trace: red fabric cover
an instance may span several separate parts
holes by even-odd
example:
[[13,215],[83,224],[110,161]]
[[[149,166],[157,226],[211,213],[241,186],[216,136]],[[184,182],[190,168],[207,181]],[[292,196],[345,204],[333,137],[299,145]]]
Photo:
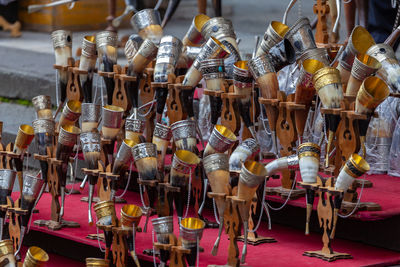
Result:
[[[383,209],[380,211],[360,211],[351,217],[362,221],[371,221],[382,220],[400,214],[400,182],[399,178],[387,175],[366,175],[365,178],[373,183],[373,187],[369,188],[364,188],[361,197],[361,202],[374,202],[380,204]],[[294,206],[306,208],[306,203],[305,198],[300,198],[295,200],[290,200],[287,204]],[[280,186],[280,180],[270,179],[267,184],[268,187]],[[285,202],[280,197],[274,196],[267,196],[267,200],[281,203]],[[301,182],[301,177],[299,172],[297,172],[297,180]],[[314,202],[314,209],[316,209],[318,198]],[[357,189],[357,191],[360,195],[361,188]]]
[[[305,236],[303,232],[298,230],[278,225],[273,225],[272,230],[267,230],[267,226],[265,222],[260,225],[259,234],[273,237],[279,242],[270,244],[264,244],[254,247],[248,246],[247,264],[251,266],[293,266],[294,263],[298,266],[321,266],[329,263],[327,263],[319,259],[302,256],[302,253],[307,250],[318,250],[322,248],[321,235],[312,233],[310,236]],[[87,203],[80,201],[80,198],[87,195],[87,188],[80,195],[71,195],[66,197],[64,219],[79,222],[82,227],[73,229],[64,229],[57,231],[51,231],[44,227],[38,227],[32,224],[31,230],[39,231],[49,233],[59,237],[98,247],[97,241],[87,239],[85,235],[96,233],[96,226],[89,226],[87,222]],[[333,247],[336,251],[349,253],[355,258],[350,260],[339,260],[328,264],[337,266],[356,266],[378,264],[382,263],[389,264],[400,263],[400,254],[392,251],[373,247],[353,242],[343,240],[335,239],[333,243]],[[209,264],[225,264],[227,259],[228,247],[228,240],[227,235],[223,234],[221,242],[218,256],[213,257],[210,253],[216,237],[218,229],[205,229],[201,242],[201,246],[205,248],[205,252],[200,254],[200,266],[206,266]],[[147,233],[137,233],[136,238],[136,246],[139,257],[148,261],[153,261],[152,257],[146,256],[142,254],[142,250],[152,248],[152,226],[150,220]],[[39,219],[50,219],[50,211],[51,195],[48,193],[44,193],[37,206],[40,212],[36,214],[33,214],[32,221]],[[124,198],[130,203],[141,205],[139,193],[127,192]],[[213,220],[215,220],[210,210],[205,210],[205,216]],[[175,234],[179,235],[179,230],[176,217],[175,220]],[[119,217],[122,204],[117,204],[116,209]],[[145,221],[144,216],[141,221],[140,226],[143,228]],[[16,199],[18,193],[13,193],[13,199]],[[299,218],[299,222],[303,224],[304,218]],[[239,242],[239,249],[241,253],[242,243]],[[192,208],[189,215],[193,215]],[[74,188],[79,188],[77,183]],[[63,266],[61,265],[48,265],[51,266]],[[396,191],[392,187],[391,191]]]

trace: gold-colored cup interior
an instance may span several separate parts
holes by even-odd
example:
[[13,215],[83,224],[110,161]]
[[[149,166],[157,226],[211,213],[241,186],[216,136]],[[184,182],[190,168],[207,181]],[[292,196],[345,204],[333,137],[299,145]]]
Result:
[[75,113],[81,113],[81,102],[76,100],[69,100],[67,103],[67,105],[69,109],[70,110]]
[[179,150],[175,152],[175,155],[182,161],[192,165],[197,164],[201,161],[200,160],[199,157],[195,154],[187,150]]
[[360,155],[353,153],[355,154],[352,154],[349,160],[352,162],[353,166],[357,168],[360,171],[364,173],[369,171],[370,170],[370,166],[366,160],[362,157]]
[[233,64],[238,68],[245,70],[248,70],[248,61],[238,61]]
[[325,65],[323,62],[322,62],[318,60],[314,59],[308,59],[303,61],[303,67],[305,71],[311,74],[313,74],[319,70],[320,69],[326,66]]
[[215,127],[220,134],[229,139],[236,142],[237,138],[233,132],[228,128],[222,125],[216,125]]
[[376,43],[368,31],[364,28],[360,26],[356,27],[352,35],[352,39],[351,40],[355,49],[361,54],[365,54],[370,47]]
[[86,258],[86,266],[89,267],[95,267],[93,266],[102,267],[109,266],[109,260],[108,260],[101,258]]
[[28,251],[35,261],[43,262],[47,262],[49,259],[49,257],[47,253],[42,249],[38,247],[34,246],[33,246],[29,248]]
[[388,96],[390,92],[388,87],[386,83],[381,79],[372,75],[364,80],[364,88],[365,92],[371,96],[374,100],[383,100]]
[[211,18],[204,14],[199,14],[195,17],[194,22],[195,27],[200,33],[201,31],[201,30],[204,24]]
[[80,134],[81,130],[77,127],[72,125],[66,125],[62,126],[62,128],[63,129],[69,133],[76,134]]
[[84,35],[84,39],[90,42],[95,43],[96,43],[96,39],[95,36],[91,35],[86,35],[85,37]]
[[266,175],[266,171],[264,165],[261,164],[255,161],[254,161],[249,160],[244,163],[244,167],[251,173],[258,176],[262,176]]
[[29,125],[23,124],[24,125],[20,125],[19,129],[23,134],[28,135],[32,135],[32,136],[34,135],[34,131],[33,127]]
[[230,53],[228,48],[217,39],[215,37],[211,36],[210,39],[211,37],[213,41],[217,43],[220,47],[224,49],[225,52],[229,55]]
[[136,145],[137,144],[134,140],[128,139],[124,139],[124,143],[130,147],[132,147]]
[[197,218],[190,217],[188,218],[182,219],[180,224],[185,228],[190,229],[196,230],[197,229],[201,229],[205,227],[205,222]]
[[286,25],[278,21],[272,21],[271,24],[272,27],[279,36],[284,37],[284,36],[290,28]]
[[372,68],[373,68],[377,69],[381,67],[381,63],[378,62],[375,58],[365,54],[359,54],[358,56],[357,54],[357,59],[362,63]]
[[121,107],[113,105],[107,105],[103,107],[105,110],[113,112],[124,112],[124,109]]
[[122,207],[121,212],[123,212],[127,215],[133,217],[138,217],[142,216],[142,211],[140,207],[136,205],[132,204],[127,204]]

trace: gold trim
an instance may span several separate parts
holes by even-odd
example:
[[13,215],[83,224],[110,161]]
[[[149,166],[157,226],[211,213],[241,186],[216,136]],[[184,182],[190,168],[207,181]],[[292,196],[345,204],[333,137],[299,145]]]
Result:
[[315,72],[313,79],[314,86],[317,91],[327,85],[332,84],[341,84],[341,79],[340,72],[336,68],[330,67],[324,67]]

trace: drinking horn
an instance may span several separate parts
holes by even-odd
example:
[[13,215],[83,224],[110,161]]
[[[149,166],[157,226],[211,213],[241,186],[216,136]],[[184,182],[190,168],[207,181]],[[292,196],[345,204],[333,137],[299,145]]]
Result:
[[[99,63],[99,71],[106,72],[113,72],[113,68],[117,61],[117,47],[118,37],[116,32],[107,31],[103,31],[96,34],[96,45],[98,53]],[[115,84],[113,77],[104,76],[103,78],[105,83],[107,95],[107,103],[111,106],[113,96],[113,92]]]
[[161,39],[163,35],[163,30],[161,26],[161,20],[160,15],[158,11],[153,9],[143,9],[132,16],[131,20],[131,24],[138,33],[140,37],[144,40],[149,39],[156,44],[159,44]]
[[269,50],[275,45],[281,41],[282,41],[289,28],[288,26],[278,21],[271,21],[265,33],[264,34],[263,38],[256,52],[256,57],[262,55],[269,53]]
[[81,88],[83,92],[84,102],[91,103],[92,101],[92,95],[93,77],[96,65],[97,58],[96,41],[95,36],[91,36],[87,35],[89,36],[84,36],[82,44],[82,49],[79,66],[79,70],[85,71],[88,73],[79,74],[79,79]]
[[[12,191],[16,177],[16,171],[9,169],[0,169],[0,205],[7,205],[7,197],[11,196]],[[4,211],[0,211],[0,240],[3,240],[3,232],[4,224],[6,216],[6,212]]]

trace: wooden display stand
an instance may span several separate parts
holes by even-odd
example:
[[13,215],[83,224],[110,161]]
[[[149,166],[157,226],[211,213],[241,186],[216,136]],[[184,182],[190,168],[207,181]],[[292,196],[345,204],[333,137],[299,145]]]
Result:
[[225,231],[229,236],[228,259],[227,264],[223,265],[208,265],[208,267],[223,267],[221,266],[240,267],[239,250],[237,243],[237,239],[240,233],[242,225],[238,209],[238,204],[242,204],[244,202],[232,196],[226,196],[226,206],[224,218],[225,227]]
[[183,76],[178,76],[175,84],[169,84],[168,87],[167,109],[167,113],[169,120],[169,124],[171,125],[176,122],[187,118],[187,114],[185,113],[182,101],[181,95],[181,91],[184,90],[190,90],[194,89],[190,86],[185,86],[180,83],[183,79]]
[[61,218],[60,213],[60,209],[61,209],[59,201],[60,193],[60,186],[58,174],[58,170],[57,169],[61,167],[62,161],[56,159],[50,156],[50,152],[48,149],[48,155],[46,156],[38,155],[37,154],[35,158],[42,161],[47,160],[49,166],[48,173],[48,182],[49,190],[52,196],[51,209],[51,220],[38,220],[34,221],[34,224],[42,227],[46,226],[49,230],[55,231],[59,230],[63,228],[77,228],[81,226],[78,223],[70,221],[66,221]]
[[[155,92],[155,88],[152,87],[151,84],[153,80],[154,68],[146,68],[140,78],[139,85],[140,95],[139,95],[142,105],[144,105],[148,103],[154,99]],[[154,122],[155,114],[156,113],[154,108],[156,104],[154,104],[144,109],[141,113],[144,114],[148,114],[145,117],[146,120],[145,125],[145,130],[146,142],[152,142],[153,133],[155,126]]]
[[[353,153],[358,153],[362,145],[359,136],[359,130],[357,120],[366,120],[368,116],[361,114],[354,113],[355,97],[345,96],[341,104],[340,114],[341,118],[336,134],[336,140],[335,144],[336,152],[334,163],[335,167],[333,173],[336,177],[338,175],[341,168]],[[357,188],[361,187],[364,182],[364,188],[371,188],[373,185],[370,181],[362,179],[356,179],[352,186],[345,192],[341,210],[342,212],[346,213],[350,212],[357,207],[357,210],[363,210],[374,211],[381,210],[381,206],[379,204],[371,202],[360,202],[357,206]]]
[[169,251],[170,253],[170,261],[169,266],[172,267],[185,267],[187,266],[185,256],[186,254],[190,254],[191,250],[183,248],[180,243],[174,234],[170,234],[169,238],[170,242],[169,244],[164,244],[156,242],[154,244],[154,248],[161,250]]
[[317,176],[317,183],[312,185],[314,190],[316,191],[319,197],[317,212],[318,212],[318,220],[321,228],[323,228],[323,235],[322,239],[323,243],[323,248],[318,251],[308,251],[304,252],[304,256],[312,257],[316,257],[329,262],[334,261],[338,259],[350,259],[353,257],[349,254],[345,253],[334,252],[331,245],[333,238],[331,234],[333,227],[333,222],[335,221],[332,203],[334,197],[342,193],[342,191],[335,190],[333,186],[333,181],[332,177],[328,178],[322,178],[319,176]]
[[240,115],[238,109],[238,105],[237,101],[240,99],[246,97],[242,95],[238,95],[234,93],[233,85],[232,84],[229,88],[228,92],[222,93],[221,96],[222,102],[223,102],[221,114],[221,124],[228,128],[237,136],[239,133],[241,126],[241,120]]
[[[283,92],[278,92],[278,99],[274,101],[261,99],[261,103],[268,103],[265,105],[277,105],[278,107],[279,113],[276,124],[276,133],[281,145],[281,149],[280,152],[281,156],[289,156],[295,154],[297,135],[295,120],[295,111],[305,109],[304,105],[295,104],[293,101],[294,96],[293,94],[287,97]],[[292,183],[296,183],[295,178],[295,170],[282,170],[281,187],[267,187],[267,194],[272,195],[277,195],[283,198],[297,199],[305,195],[305,189],[296,189],[296,186]],[[274,104],[278,102],[280,104]]]
[[125,73],[127,73],[127,67],[122,68],[118,65],[114,65],[114,74],[115,86],[113,94],[112,104],[119,107],[123,108],[125,112],[129,112],[130,109],[132,105],[129,100],[127,96],[127,93],[126,82],[136,82],[138,77],[134,76],[129,76]]
[[0,151],[0,153],[3,157],[3,161],[1,162],[5,161],[5,167],[8,169],[13,169],[14,166],[16,168],[19,185],[20,194],[22,192],[23,182],[23,157],[28,156],[30,155],[26,152],[25,152],[23,156],[17,154],[13,152],[14,147],[14,143],[9,143],[3,151]]
[[79,74],[88,74],[88,72],[79,70],[79,59],[75,62],[73,58],[69,58],[68,61],[68,72],[67,93],[67,99],[70,100],[82,101],[83,97],[82,89],[80,85],[79,76]]

